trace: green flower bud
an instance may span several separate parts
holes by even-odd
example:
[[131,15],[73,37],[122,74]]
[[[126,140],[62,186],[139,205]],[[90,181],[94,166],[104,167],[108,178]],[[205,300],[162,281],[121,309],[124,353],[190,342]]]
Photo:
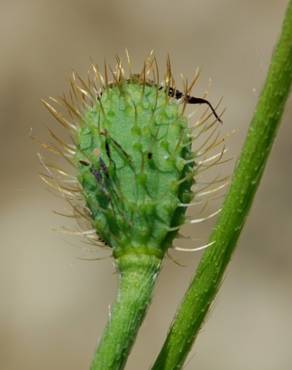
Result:
[[[126,76],[120,60],[112,74],[112,83],[108,77],[108,66],[103,77],[96,66],[91,67],[95,76],[89,78],[88,83],[84,82],[77,74],[73,75],[71,94],[71,101],[66,98],[60,99],[74,120],[73,124],[46,102],[47,107],[63,126],[73,131],[74,148],[64,143],[63,156],[71,161],[77,169],[78,188],[85,202],[85,209],[92,226],[100,240],[112,249],[114,257],[118,257],[128,253],[153,255],[161,258],[172,243],[180,227],[185,221],[185,213],[187,208],[183,205],[191,201],[193,197],[192,187],[197,169],[196,157],[192,151],[192,133],[188,125],[188,120],[184,112],[187,103],[208,104],[219,122],[220,119],[208,101],[190,96],[188,86],[183,93],[175,89],[175,84],[168,58],[164,82],[160,84],[156,59],[151,55],[145,62],[141,73]],[[74,189],[58,185],[65,195],[73,193]],[[95,87],[99,81],[101,88]]]

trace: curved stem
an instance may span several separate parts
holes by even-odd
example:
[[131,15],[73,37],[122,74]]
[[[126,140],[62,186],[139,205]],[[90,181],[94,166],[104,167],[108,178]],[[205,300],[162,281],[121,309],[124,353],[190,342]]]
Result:
[[260,180],[277,131],[287,98],[290,90],[292,78],[292,1],[290,1],[287,10],[282,29],[281,35],[273,55],[265,84],[263,89],[239,160],[236,166],[230,188],[224,203],[223,209],[210,239],[216,242],[205,253],[199,265],[195,276],[185,296],[161,351],[152,369],[157,370],[172,370],[181,368],[192,345],[200,329],[204,319],[221,283],[223,275],[242,229]]
[[145,315],[146,311],[151,299],[153,289],[160,266],[161,260],[155,256],[142,254],[136,255],[129,254],[119,257],[116,261],[119,274],[119,285],[117,298],[115,303],[112,308],[110,316],[91,366],[91,370],[114,370],[123,369],[132,346],[136,337],[137,332]]

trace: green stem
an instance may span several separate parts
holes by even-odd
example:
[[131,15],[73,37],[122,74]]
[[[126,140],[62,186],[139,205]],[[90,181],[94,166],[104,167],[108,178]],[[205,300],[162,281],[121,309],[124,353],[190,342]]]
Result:
[[132,346],[136,337],[137,332],[145,315],[146,311],[151,299],[153,289],[160,266],[161,260],[155,256],[151,255],[140,254],[138,255],[126,255],[119,257],[116,261],[120,276],[118,292],[116,301],[112,308],[110,317],[97,350],[91,366],[91,370],[116,370],[123,369]]
[[256,108],[243,149],[235,170],[230,188],[224,203],[223,209],[210,239],[215,242],[205,253],[199,265],[195,276],[185,296],[161,351],[153,367],[154,370],[172,370],[181,368],[201,327],[204,319],[221,283],[223,275],[242,229],[260,180],[277,131],[287,98],[289,94],[292,78],[292,1],[290,1],[287,10],[282,29],[281,35],[273,55],[266,81]]

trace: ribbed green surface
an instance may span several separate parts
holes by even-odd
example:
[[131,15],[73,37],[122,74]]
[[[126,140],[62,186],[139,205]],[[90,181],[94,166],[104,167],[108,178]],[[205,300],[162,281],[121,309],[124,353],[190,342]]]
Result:
[[107,87],[98,101],[86,114],[83,127],[79,130],[76,161],[79,171],[79,178],[87,204],[92,213],[93,222],[98,234],[114,251],[115,257],[134,248],[143,247],[147,253],[162,255],[177,232],[168,229],[184,223],[185,208],[179,206],[180,202],[186,203],[192,199],[191,187],[193,183],[193,163],[185,165],[185,160],[192,158],[190,135],[186,120],[180,112],[181,108],[174,99],[169,98],[165,90],[159,90],[157,86],[144,85],[131,81],[124,81],[117,85]]

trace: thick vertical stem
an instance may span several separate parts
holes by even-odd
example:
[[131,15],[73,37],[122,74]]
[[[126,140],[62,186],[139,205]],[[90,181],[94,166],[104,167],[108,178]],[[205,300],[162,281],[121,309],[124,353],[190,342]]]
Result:
[[216,226],[211,236],[211,241],[216,242],[205,253],[199,265],[195,276],[186,294],[161,351],[155,363],[153,370],[170,370],[181,369],[188,353],[200,329],[204,319],[221,283],[223,274],[229,261],[243,226],[259,183],[279,125],[286,101],[290,91],[292,78],[292,1],[290,1],[284,21],[280,38],[276,46],[265,84],[263,89],[239,160],[237,164],[228,194]]
[[116,261],[119,274],[119,283],[117,299],[112,308],[109,319],[91,366],[91,370],[116,370],[123,369],[139,328],[145,315],[146,311],[151,299],[153,289],[160,266],[161,260],[155,256],[142,254],[136,255],[129,254],[118,258]]

